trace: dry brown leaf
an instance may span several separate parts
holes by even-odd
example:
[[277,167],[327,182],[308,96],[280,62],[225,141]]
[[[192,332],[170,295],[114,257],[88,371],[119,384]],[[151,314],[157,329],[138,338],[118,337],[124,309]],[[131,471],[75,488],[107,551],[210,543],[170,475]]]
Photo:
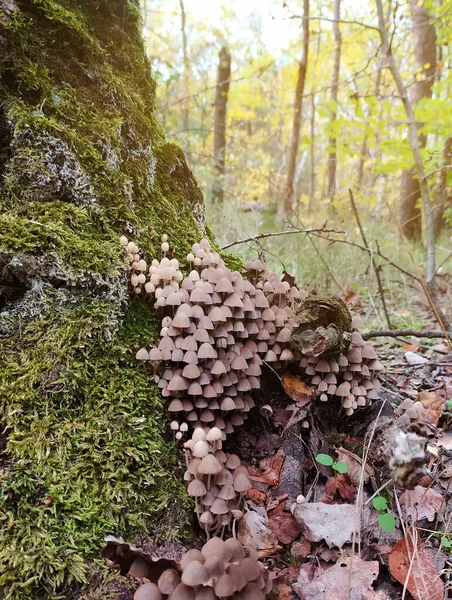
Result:
[[309,403],[312,399],[312,389],[308,387],[305,383],[289,373],[285,373],[282,377],[282,384],[285,391],[287,395],[295,401],[296,401],[299,407],[302,407]]
[[[336,452],[338,455],[338,461],[344,462],[348,468],[347,472],[350,478],[351,483],[356,486],[360,485],[360,480],[363,467],[363,460],[355,454],[344,448],[338,448]],[[364,470],[363,482],[367,483],[370,478],[374,476],[374,470],[370,465],[366,464]]]
[[255,510],[249,510],[239,522],[238,533],[238,540],[244,545],[249,545],[259,551],[270,550],[271,552],[275,551],[278,546],[278,540],[268,527],[268,516],[263,508],[258,508]]
[[291,556],[298,558],[306,558],[310,554],[311,550],[311,543],[306,539],[302,539],[302,541],[296,541],[291,545],[290,552]]
[[446,432],[445,434],[441,435],[437,441],[437,445],[450,450],[452,449],[452,436],[450,432]]
[[265,483],[271,486],[276,486],[279,482],[279,476],[285,456],[283,449],[282,448],[273,456],[264,458],[260,463],[259,467],[249,466],[248,469],[250,475],[250,479],[253,481]]
[[[408,516],[415,520],[420,520],[426,517],[428,521],[433,521],[437,512],[439,511],[443,503],[443,496],[431,488],[427,489],[419,485],[418,485],[411,491],[405,491],[401,496],[399,500],[401,506],[405,506],[406,514]],[[409,498],[412,493],[412,500]]]
[[296,596],[292,588],[292,586],[282,583],[277,586],[278,588],[278,600],[293,600]]
[[301,528],[292,513],[285,511],[285,503],[281,503],[277,508],[272,511],[269,517],[268,526],[269,528],[281,543],[286,544],[290,544],[297,538],[301,531]]
[[[398,541],[394,546],[389,556],[388,562],[390,571],[392,576],[403,585],[407,579],[408,573],[410,573],[407,584],[407,588],[415,600],[443,600],[444,596],[444,584],[438,574],[431,558],[425,550],[419,537],[418,536],[417,550],[413,558],[413,541],[409,539],[404,538]],[[410,571],[410,558],[414,560]]]
[[259,505],[264,505],[265,502],[267,498],[267,495],[263,492],[257,490],[253,488],[251,488],[251,489],[247,491],[247,497],[254,502]]
[[336,476],[328,478],[325,488],[325,493],[333,498],[337,491],[342,499],[353,501],[355,497],[357,490],[354,486],[350,485],[350,479],[347,474],[340,474]]
[[424,410],[422,415],[422,419],[427,422],[437,426],[443,410],[443,407],[446,401],[446,397],[442,397],[435,391],[427,391],[423,390],[417,397],[417,401],[421,402],[424,407]]
[[295,518],[300,525],[302,532],[307,539],[316,542],[324,539],[329,547],[335,546],[341,548],[346,542],[351,541],[352,537],[357,525],[356,520],[356,510],[355,506],[348,504],[327,504],[319,502],[297,505],[294,509],[294,514]]
[[420,347],[420,342],[418,341],[416,341],[412,343],[403,343],[403,347],[405,351],[407,351],[416,352]]
[[372,582],[378,577],[379,565],[377,561],[362,561],[358,556],[342,558],[333,566],[325,570],[309,582],[299,579],[293,588],[301,600],[387,600],[388,596],[383,592],[376,592],[372,587]]

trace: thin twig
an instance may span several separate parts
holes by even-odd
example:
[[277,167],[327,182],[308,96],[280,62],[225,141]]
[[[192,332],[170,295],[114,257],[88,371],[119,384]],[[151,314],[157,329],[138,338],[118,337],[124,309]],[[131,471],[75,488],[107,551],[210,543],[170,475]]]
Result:
[[373,330],[362,333],[363,340],[366,340],[377,337],[392,337],[394,338],[403,336],[411,336],[419,338],[426,338],[430,339],[439,338],[447,338],[452,336],[452,332],[445,332],[441,330],[423,330],[401,329],[391,330]]
[[[374,270],[380,297],[387,324],[389,329],[392,329],[392,325],[391,323],[389,314],[385,299],[383,287],[380,275],[380,267],[376,264],[374,252],[370,251],[370,259]],[[350,188],[349,191],[350,201],[355,218],[365,247],[369,250],[371,250],[364,232],[359,215],[352,190]]]
[[249,242],[271,237],[276,237],[284,235],[304,233],[309,235],[313,233],[334,233],[341,234],[345,233],[344,231],[331,229],[326,229],[323,227],[320,228],[302,229],[293,228],[293,229],[277,232],[269,232],[260,234],[247,238],[229,243],[223,246],[222,251],[236,245]]

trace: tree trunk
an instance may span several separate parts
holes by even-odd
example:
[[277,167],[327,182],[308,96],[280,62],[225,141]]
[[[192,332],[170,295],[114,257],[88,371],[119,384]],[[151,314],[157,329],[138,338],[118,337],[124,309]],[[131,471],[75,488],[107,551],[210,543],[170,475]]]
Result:
[[[183,129],[187,132],[189,128],[189,110],[188,106],[189,98],[189,65],[186,30],[186,14],[183,0],[180,0],[181,20],[182,47],[183,53],[183,71],[184,93],[184,100],[182,110],[182,117]],[[187,147],[189,144],[189,135],[187,135]]]
[[315,97],[314,92],[312,89],[311,98],[311,107],[310,130],[310,177],[309,200],[309,212],[311,213],[314,211],[315,203],[316,172],[315,171]]
[[228,94],[230,85],[231,67],[231,57],[227,47],[222,47],[219,56],[219,61],[215,103],[214,128],[214,163],[216,174],[212,189],[212,199],[214,203],[222,204],[224,199],[225,150],[226,148],[226,121]]
[[293,116],[292,137],[289,152],[287,181],[284,196],[284,212],[286,216],[291,216],[294,209],[294,196],[296,164],[299,142],[302,114],[302,104],[308,61],[309,35],[309,0],[303,0],[303,17],[302,30],[303,34],[301,58],[299,64],[297,81],[293,109],[294,113]]
[[434,215],[435,231],[438,235],[445,223],[443,215],[446,210],[452,211],[452,199],[451,186],[447,183],[448,177],[452,170],[452,137],[449,137],[446,142],[443,154],[443,168],[441,169],[438,186],[437,200],[436,200],[434,208]]
[[340,6],[341,0],[334,0],[333,33],[334,44],[333,63],[333,68],[331,84],[331,93],[330,98],[333,104],[330,122],[330,127],[331,131],[328,144],[328,182],[327,193],[330,201],[330,205],[334,207],[334,198],[336,190],[337,145],[337,135],[332,131],[337,117],[337,102],[341,52],[341,35],[339,23],[340,19]]
[[[431,98],[436,69],[436,34],[434,25],[430,21],[428,11],[418,0],[409,0],[412,22],[412,29],[414,44],[414,55],[415,59],[413,71],[416,75],[416,79],[410,89],[409,100],[414,107],[422,98]],[[415,169],[411,169],[403,172],[401,182],[400,216],[400,220],[403,233],[408,239],[419,240],[422,234],[421,209],[417,205],[420,198],[420,189]],[[426,144],[426,136],[419,135],[419,146],[424,148]],[[417,122],[417,128],[422,127],[423,123]]]
[[138,526],[154,532],[162,505],[174,526],[184,528],[186,493],[174,477],[175,448],[165,436],[164,401],[143,365],[135,360],[136,349],[157,339],[160,331],[146,304],[138,298],[130,302],[125,273],[125,256],[118,239],[123,233],[136,242],[148,256],[160,256],[161,234],[167,233],[172,248],[182,257],[205,232],[202,196],[179,148],[166,142],[154,113],[155,90],[141,37],[141,22],[137,5],[127,0],[78,1],[0,0],[0,403],[2,510],[10,525],[0,528],[0,597],[20,600],[79,597],[71,586],[83,581],[93,567],[87,559],[97,556],[106,534],[131,535]]

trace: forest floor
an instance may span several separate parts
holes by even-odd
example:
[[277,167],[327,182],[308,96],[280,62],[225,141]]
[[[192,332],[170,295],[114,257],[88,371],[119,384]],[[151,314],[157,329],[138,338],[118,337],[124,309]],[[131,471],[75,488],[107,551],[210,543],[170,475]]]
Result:
[[[452,595],[452,500],[452,354],[444,340],[378,338],[374,343],[386,368],[379,400],[350,417],[341,415],[339,406],[315,401],[309,388],[297,376],[296,372],[279,375],[267,373],[249,420],[225,444],[225,450],[237,453],[249,472],[253,487],[248,493],[246,516],[238,523],[237,536],[244,545],[251,542],[270,571],[274,580],[273,597],[282,600],[298,599],[305,600],[380,600],[400,598],[419,600],[440,600]],[[427,473],[412,490],[405,490],[392,483],[385,464],[379,457],[378,429],[386,428],[416,400],[424,406],[423,424],[418,431],[427,438]],[[158,545],[144,535],[131,541],[138,547],[112,539],[104,552],[113,577],[109,584],[92,581],[82,598],[86,600],[110,597],[131,600],[138,582],[127,573],[132,560],[139,554],[152,562],[157,577],[169,564],[176,566],[185,548],[179,541]],[[354,311],[369,314],[374,309],[356,295],[348,299]],[[194,524],[188,548],[203,544],[203,532]],[[420,313],[424,303],[419,299]],[[424,320],[429,321],[424,308]]]

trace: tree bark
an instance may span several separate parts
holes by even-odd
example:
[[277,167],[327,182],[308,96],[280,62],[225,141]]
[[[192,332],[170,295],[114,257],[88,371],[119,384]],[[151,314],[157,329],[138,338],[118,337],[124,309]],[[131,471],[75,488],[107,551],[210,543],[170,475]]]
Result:
[[302,115],[302,103],[308,63],[309,35],[309,0],[303,0],[302,47],[302,52],[299,64],[298,73],[293,109],[293,120],[291,144],[289,148],[288,169],[286,185],[284,196],[284,212],[286,216],[290,216],[294,209],[294,199],[295,179],[296,163],[299,143]]
[[[432,97],[432,86],[434,82],[436,69],[436,34],[434,25],[430,22],[430,18],[427,10],[424,5],[416,0],[409,0],[412,22],[412,29],[414,45],[414,71],[416,78],[410,89],[409,99],[413,107],[423,99]],[[403,172],[401,182],[400,217],[402,231],[408,239],[417,240],[421,239],[422,231],[421,209],[417,205],[421,195],[418,179],[415,168]],[[418,135],[420,148],[424,148],[427,140],[425,135]],[[418,129],[422,127],[424,123],[418,122],[416,124]]]
[[441,170],[438,185],[437,201],[435,202],[434,211],[434,221],[436,235],[440,232],[445,223],[443,215],[446,210],[452,210],[452,196],[451,187],[447,182],[449,173],[452,171],[452,137],[449,137],[446,141],[443,156],[443,167]]
[[67,0],[60,2],[33,0],[0,0],[0,371],[2,513],[8,516],[11,527],[0,527],[0,597],[18,600],[80,597],[80,584],[87,579],[107,533],[126,535],[143,526],[157,527],[162,505],[182,530],[189,518],[183,508],[185,497],[173,475],[178,453],[168,439],[163,415],[165,402],[143,365],[135,360],[135,349],[158,337],[160,329],[143,301],[130,299],[125,274],[126,260],[118,238],[125,233],[150,257],[160,257],[161,236],[168,233],[171,249],[179,258],[190,252],[193,242],[206,234],[202,196],[180,149],[166,141],[155,115],[155,86],[141,37],[142,25],[137,3],[126,0]]
[[225,152],[226,148],[226,120],[229,86],[230,88],[231,64],[231,57],[227,47],[222,47],[219,56],[219,61],[215,103],[214,128],[214,163],[216,174],[212,189],[212,199],[214,203],[222,204],[224,199]]
[[315,165],[315,96],[312,90],[311,95],[311,107],[310,130],[310,177],[309,200],[309,212],[313,212],[315,205],[316,178]]
[[[180,0],[181,20],[182,48],[183,52],[183,70],[184,92],[184,100],[182,110],[182,121],[184,130],[188,132],[189,126],[189,109],[188,105],[189,89],[189,81],[190,77],[189,72],[189,66],[188,51],[186,29],[186,14],[183,0]],[[189,136],[187,136],[187,147],[189,143]]]
[[[333,59],[333,67],[331,85],[331,93],[330,98],[333,102],[334,106],[332,109],[330,121],[329,125],[332,130],[336,121],[337,115],[337,106],[338,88],[340,67],[341,51],[341,45],[342,41],[339,23],[340,19],[340,10],[341,0],[334,0],[333,33],[334,46]],[[337,147],[337,136],[331,131],[328,144],[328,176],[327,193],[330,201],[330,205],[334,207],[334,198],[336,190]]]

